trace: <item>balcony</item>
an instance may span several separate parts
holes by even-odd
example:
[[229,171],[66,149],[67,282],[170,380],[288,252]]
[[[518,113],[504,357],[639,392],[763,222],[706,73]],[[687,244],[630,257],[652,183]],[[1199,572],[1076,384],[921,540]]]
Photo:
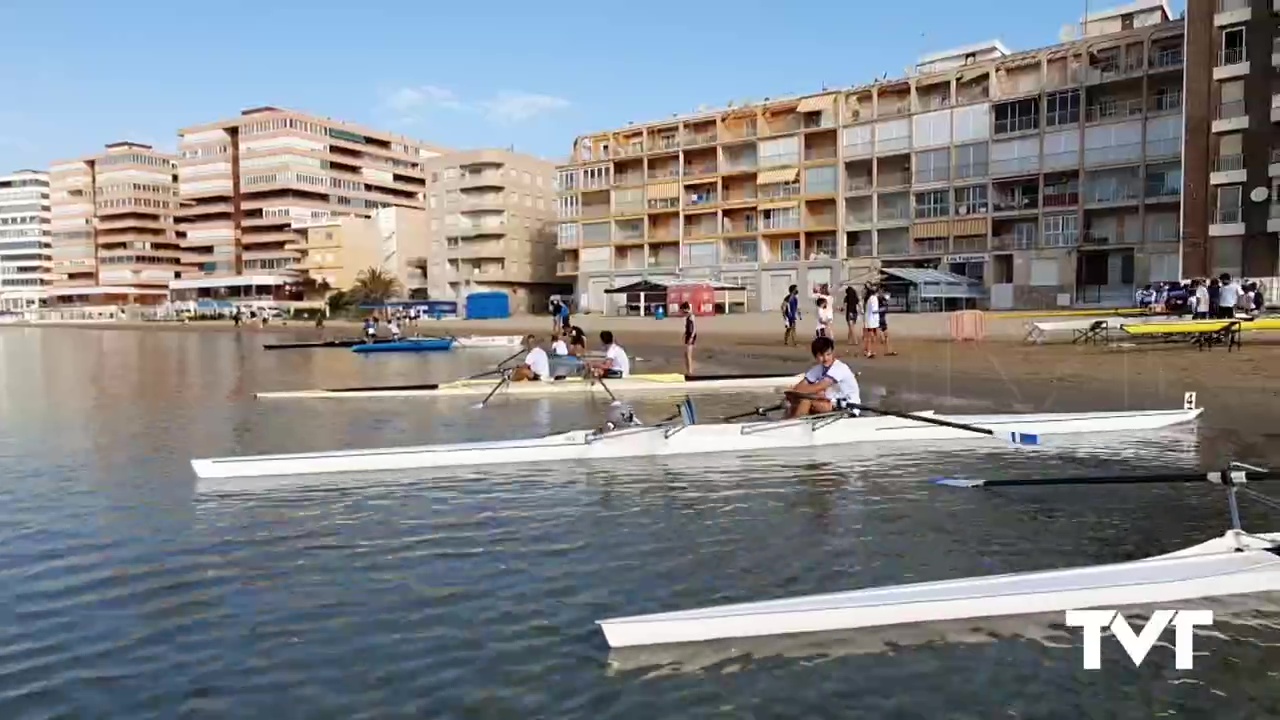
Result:
[[843,151],[845,158],[851,158],[870,157],[874,151],[874,144],[870,141],[855,143],[844,145]]
[[468,173],[461,176],[458,185],[460,189],[485,188],[500,188],[505,187],[501,172],[481,172],[479,173]]
[[1078,191],[1050,191],[1047,187],[1043,197],[1043,204],[1045,208],[1067,208],[1079,205],[1079,195]]
[[948,240],[940,238],[938,239],[931,239],[915,240],[912,244],[911,253],[919,255],[940,255],[948,252]]
[[800,230],[800,221],[798,217],[762,217],[760,223],[761,229],[766,232],[771,231]]
[[646,150],[644,142],[641,139],[636,141],[621,143],[613,149],[613,156],[617,158],[636,157],[644,154]]
[[575,236],[565,236],[563,237],[558,237],[556,244],[557,249],[566,250],[575,250],[579,248],[579,239]]
[[686,195],[684,202],[685,208],[696,208],[713,206],[719,203],[719,193],[714,191],[710,192],[691,193]]
[[826,160],[834,160],[837,156],[837,149],[833,146],[826,146],[822,147],[806,148],[804,152],[804,162],[814,162]]
[[810,230],[819,229],[832,229],[838,227],[838,216],[834,212],[830,213],[815,213],[808,216],[805,221],[805,227]]
[[1006,194],[998,196],[993,200],[993,213],[1005,213],[1036,212],[1039,208],[1039,197],[1038,192],[1020,194]]
[[1238,47],[1220,50],[1217,57],[1217,64],[1213,69],[1213,80],[1218,81],[1246,76],[1250,69],[1246,48]]
[[1231,184],[1244,184],[1247,180],[1247,174],[1245,170],[1244,154],[1228,154],[1215,157],[1213,163],[1213,168],[1210,174],[1210,185]]
[[1069,248],[1076,247],[1079,243],[1079,235],[1077,231],[1072,230],[1062,232],[1046,233],[1041,237],[1037,247],[1044,248]]
[[1144,111],[1144,100],[1139,98],[1122,100],[1110,100],[1086,107],[1085,112],[1085,123],[1089,124],[1112,120],[1121,120],[1133,117],[1140,117]]
[[884,225],[899,224],[909,222],[911,218],[910,208],[904,205],[882,206],[877,209],[876,218],[876,224],[886,224]]
[[1209,235],[1212,237],[1244,235],[1245,231],[1241,207],[1237,205],[1230,205],[1217,208],[1213,214],[1209,228]]
[[1104,182],[1096,184],[1090,182],[1087,186],[1086,202],[1091,205],[1106,204],[1116,204],[1136,202],[1141,199],[1140,188],[1137,182]]
[[1269,208],[1267,227],[1268,232],[1280,232],[1280,202],[1273,198]]
[[1215,27],[1220,27],[1247,22],[1250,18],[1250,5],[1249,0],[1217,0],[1216,10],[1213,18]]
[[465,212],[500,211],[506,210],[502,195],[493,195],[493,196],[469,198],[464,197],[460,204],[460,211]]
[[1182,66],[1184,61],[1181,47],[1163,49],[1156,51],[1153,56],[1150,65],[1153,70],[1160,70],[1178,68]]
[[870,243],[860,242],[846,245],[845,252],[845,257],[851,258],[873,257],[874,251]]
[[616,187],[621,186],[632,186],[643,185],[645,181],[644,173],[638,172],[616,174],[613,178],[612,184]]
[[851,230],[870,229],[874,224],[874,217],[870,211],[864,211],[860,212],[847,212],[845,218],[845,225],[846,229]]
[[686,148],[705,145],[715,145],[718,141],[718,134],[714,131],[709,132],[693,133],[685,133],[683,140],[683,144]]
[[710,237],[715,237],[718,233],[718,226],[716,222],[705,222],[684,226],[683,235],[685,239],[692,239]]
[[1270,152],[1270,160],[1268,168],[1268,177],[1280,177],[1280,148],[1273,148]]
[[909,172],[899,172],[887,171],[878,173],[876,180],[876,188],[880,190],[908,187],[911,183],[911,177]]
[[1174,179],[1170,178],[1151,179],[1145,184],[1144,191],[1145,198],[1147,202],[1157,201],[1176,201],[1180,199],[1181,187],[1176,183],[1180,182],[1180,178]]
[[759,232],[759,225],[757,221],[754,217],[747,217],[739,219],[726,217],[722,221],[722,235],[734,235],[755,234]]
[[780,185],[775,185],[757,186],[758,199],[763,200],[776,200],[800,197],[801,192],[799,182]]
[[1272,123],[1280,122],[1280,93],[1273,93],[1271,97],[1271,101],[1270,118]]
[[857,194],[870,193],[874,186],[871,176],[846,176],[845,189],[846,194]]
[[680,171],[678,167],[666,167],[668,168],[652,169],[648,170],[647,178],[651,181],[655,180],[676,179],[680,177]]
[[718,173],[717,164],[714,162],[708,162],[692,164],[685,164],[683,174],[685,179],[707,176],[712,176]]
[[1163,94],[1155,95],[1148,112],[1154,114],[1180,112],[1183,106],[1181,90],[1173,90]]
[[1039,127],[1039,119],[1035,116],[1022,116],[1024,117],[1009,118],[995,121],[994,126],[994,135],[996,136],[1012,134],[1037,130]]
[[1221,102],[1216,109],[1215,116],[1211,126],[1211,132],[1218,133],[1242,131],[1248,127],[1249,120],[1244,100]]

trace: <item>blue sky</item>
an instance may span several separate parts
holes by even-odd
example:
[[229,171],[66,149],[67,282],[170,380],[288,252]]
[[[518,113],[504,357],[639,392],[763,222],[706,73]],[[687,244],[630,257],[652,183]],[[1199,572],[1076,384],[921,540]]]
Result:
[[[574,136],[742,100],[801,93],[866,82],[883,74],[895,77],[924,53],[999,37],[1013,51],[1056,43],[1060,28],[1082,16],[1086,2],[1050,0],[918,0],[787,3],[749,0],[705,0],[699,3],[565,0],[537,3],[497,0],[481,2],[284,0],[174,3],[157,0],[1,2],[7,29],[0,61],[0,170],[47,166],[51,161],[89,154],[109,142],[133,140],[172,150],[178,128],[229,117],[250,106],[276,105],[388,129],[448,147],[507,146],[551,158],[567,156]],[[1090,0],[1091,13],[1125,1]]]

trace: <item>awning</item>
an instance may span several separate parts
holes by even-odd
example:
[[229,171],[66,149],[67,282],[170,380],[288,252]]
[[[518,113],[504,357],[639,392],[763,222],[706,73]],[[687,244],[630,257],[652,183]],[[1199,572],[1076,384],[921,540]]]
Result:
[[950,236],[950,221],[946,220],[929,222],[918,223],[911,226],[911,235],[912,239],[923,239],[946,238]]
[[799,172],[799,168],[777,168],[758,172],[756,181],[758,185],[762,185],[794,182],[798,180]]
[[639,281],[605,290],[605,294],[644,293],[658,294],[667,292],[667,286],[658,283],[646,280]]
[[762,210],[769,209],[779,209],[797,207],[799,203],[795,200],[791,200],[787,201],[782,201],[758,204],[758,209]]
[[954,221],[953,235],[962,236],[966,236],[987,235],[988,218],[968,218]]
[[802,113],[807,113],[829,111],[833,109],[835,98],[835,94],[827,94],[802,99],[797,107],[797,112]]
[[911,268],[885,267],[881,269],[881,274],[890,278],[906,281],[916,286],[916,291],[921,298],[934,298],[963,297],[980,298],[986,295],[985,287],[981,281],[948,272],[925,268]]
[[674,199],[680,197],[680,186],[679,182],[666,182],[648,185],[646,188],[646,199],[651,200]]

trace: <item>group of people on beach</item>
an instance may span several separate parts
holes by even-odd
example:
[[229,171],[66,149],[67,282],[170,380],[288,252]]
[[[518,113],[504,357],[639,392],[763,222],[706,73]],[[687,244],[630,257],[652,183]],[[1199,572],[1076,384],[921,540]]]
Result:
[[1180,315],[1191,315],[1192,319],[1232,319],[1239,314],[1255,318],[1265,310],[1265,287],[1256,281],[1234,279],[1226,272],[1215,278],[1197,278],[1177,283],[1158,283],[1146,285],[1135,293],[1135,306],[1149,311]]
[[[854,286],[846,286],[840,308],[844,314],[847,328],[847,341],[854,346],[861,345],[865,358],[874,358],[876,347],[882,347],[885,355],[896,356],[890,345],[888,323],[888,294],[883,285],[874,285],[869,283],[864,285],[861,297]],[[834,340],[833,327],[835,315],[835,303],[830,293],[830,284],[821,284],[813,294],[816,310],[815,337],[825,337]],[[781,307],[784,323],[784,345],[797,345],[796,328],[802,314],[798,286],[791,285]],[[857,327],[860,314],[863,319],[862,332],[858,331]]]

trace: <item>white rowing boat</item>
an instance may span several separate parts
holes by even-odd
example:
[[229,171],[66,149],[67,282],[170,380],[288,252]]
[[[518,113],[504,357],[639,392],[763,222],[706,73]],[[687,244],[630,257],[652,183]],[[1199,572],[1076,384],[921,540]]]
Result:
[[1185,549],[1147,559],[1093,566],[919,583],[602,620],[598,622],[610,647],[620,648],[887,627],[901,625],[1029,615],[1095,608],[1119,608],[1280,591],[1280,533],[1250,534],[1241,529],[1236,489],[1250,481],[1280,479],[1280,475],[1234,462],[1227,471],[1207,473],[1169,473],[1139,476],[1102,478],[1049,478],[995,481],[944,479],[939,484],[961,487],[1036,485],[1088,485],[1209,481],[1227,487],[1232,528],[1219,537]]
[[509,335],[505,336],[468,336],[455,338],[454,346],[458,348],[471,349],[500,348],[515,348],[520,346],[523,341],[523,336],[517,335]]
[[[661,392],[677,394],[730,390],[770,390],[793,387],[802,376],[755,375],[691,376],[675,373],[643,374],[608,381],[608,389],[616,393],[638,393]],[[435,397],[481,397],[489,395],[498,381],[490,378],[431,384],[265,392],[255,394],[258,399],[347,399]],[[605,389],[598,383],[586,381],[579,376],[539,382],[509,382],[499,389],[497,395],[537,397],[565,394],[605,394]]]
[[1177,552],[1142,560],[1087,567],[912,584],[603,620],[598,622],[610,647],[616,648],[866,628],[906,624],[1023,615],[1100,607],[1113,608],[1280,590],[1280,559],[1277,555],[1280,533],[1252,535],[1233,528],[1222,536]]
[[747,452],[867,443],[926,442],[969,439],[977,432],[1006,437],[1147,431],[1190,422],[1203,411],[1195,407],[1193,393],[1182,410],[940,416],[932,411],[914,413],[915,420],[897,416],[853,417],[843,414],[774,421],[643,426],[610,431],[580,430],[529,439],[360,450],[205,459],[191,460],[196,475],[203,479],[243,478],[401,470],[537,462],[577,462],[623,458],[678,456],[722,452]]

